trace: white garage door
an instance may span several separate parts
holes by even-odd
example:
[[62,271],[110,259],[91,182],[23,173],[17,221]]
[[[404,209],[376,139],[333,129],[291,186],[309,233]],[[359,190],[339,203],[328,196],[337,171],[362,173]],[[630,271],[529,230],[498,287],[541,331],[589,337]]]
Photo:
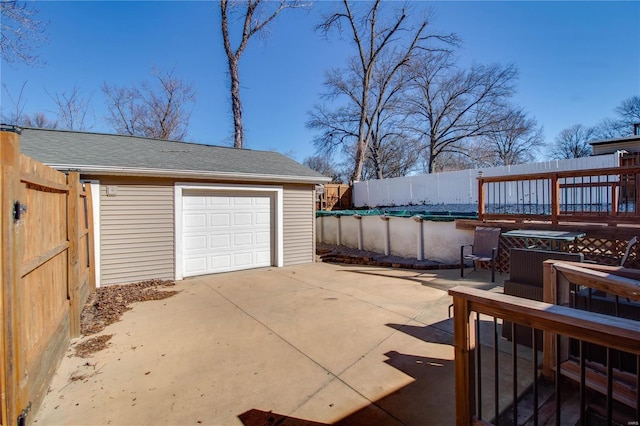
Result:
[[261,267],[271,266],[271,197],[255,195],[200,194],[187,194],[183,196],[183,266],[184,276],[191,276]]

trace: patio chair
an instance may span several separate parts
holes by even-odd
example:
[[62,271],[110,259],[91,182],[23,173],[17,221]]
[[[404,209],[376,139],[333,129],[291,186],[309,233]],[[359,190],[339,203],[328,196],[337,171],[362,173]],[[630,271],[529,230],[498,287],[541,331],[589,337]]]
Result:
[[635,236],[629,240],[624,256],[623,256],[621,261],[620,266],[624,266],[628,259],[631,253],[633,248],[638,244],[639,240],[637,236]]
[[[492,273],[492,282],[495,282],[495,265],[498,254],[499,240],[501,229],[489,227],[476,227],[474,234],[474,240],[473,244],[462,245],[460,251],[461,278],[464,278],[465,261],[469,260],[473,262],[473,268],[476,269],[476,262],[490,262]],[[465,254],[465,247],[471,247],[471,253]]]

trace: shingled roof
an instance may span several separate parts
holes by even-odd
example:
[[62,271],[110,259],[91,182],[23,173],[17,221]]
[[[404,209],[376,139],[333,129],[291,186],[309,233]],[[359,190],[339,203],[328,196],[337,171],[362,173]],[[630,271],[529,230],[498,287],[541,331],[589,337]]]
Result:
[[246,180],[260,180],[315,183],[327,183],[330,179],[277,152],[242,149],[154,139],[132,136],[31,128],[22,128],[20,140],[21,151],[27,155],[54,168],[61,170],[75,170],[87,174],[148,176],[160,176],[224,178]]

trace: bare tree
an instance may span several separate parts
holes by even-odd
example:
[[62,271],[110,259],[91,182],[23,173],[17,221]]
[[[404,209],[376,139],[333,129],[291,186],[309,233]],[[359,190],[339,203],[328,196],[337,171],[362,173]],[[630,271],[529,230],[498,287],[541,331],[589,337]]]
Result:
[[605,118],[596,124],[593,129],[593,138],[601,140],[608,139],[617,138],[629,135],[628,127],[633,127],[631,126],[627,126],[627,124],[618,119]]
[[[3,81],[2,87],[6,95],[0,104],[2,122],[19,125],[23,124],[22,121],[24,117],[25,100],[23,98],[24,90],[28,81],[23,81],[16,99],[7,85]],[[9,104],[13,104],[10,110]],[[11,102],[7,102],[8,99]]]
[[[284,9],[302,7],[307,5],[297,1],[280,0],[276,2],[271,2],[260,0],[248,0],[244,2],[235,2],[227,0],[221,0],[220,4],[221,16],[221,27],[225,52],[227,56],[230,81],[231,104],[234,124],[234,148],[242,148],[244,143],[244,135],[240,89],[239,60],[249,41],[252,37],[262,32]],[[233,48],[229,30],[229,18],[234,12],[239,13],[243,22],[241,37],[237,47]],[[274,10],[268,11],[267,7],[275,5]]]
[[620,105],[614,110],[618,115],[619,119],[624,130],[623,136],[632,135],[633,133],[633,128],[634,124],[640,123],[640,96],[636,95],[622,101]]
[[[421,165],[422,172],[428,173],[429,167],[431,167],[431,173],[438,173],[450,171],[464,170],[471,169],[482,166],[484,160],[488,154],[486,151],[479,151],[471,158],[468,152],[444,151],[433,161],[429,161],[427,157],[423,156],[418,160]],[[479,149],[485,146],[480,144]]]
[[[505,166],[526,163],[533,161],[536,156],[536,152],[540,150],[544,144],[544,135],[541,127],[538,127],[536,120],[527,116],[523,109],[515,107],[510,107],[505,110],[503,117],[499,122],[495,123],[495,131],[487,134],[481,141],[485,146],[485,150],[489,152],[490,164],[483,165],[483,167],[492,166]],[[482,152],[483,148],[476,151]]]
[[46,41],[44,36],[46,24],[37,18],[38,11],[33,5],[26,1],[6,0],[1,0],[0,5],[0,52],[3,59],[9,64],[21,62],[27,65],[33,65],[39,62],[39,58],[34,52],[41,42]]
[[407,138],[403,135],[389,133],[383,139],[374,138],[369,148],[369,152],[365,161],[363,172],[363,179],[367,180],[372,179],[379,179],[405,176],[415,169],[420,156],[420,151],[417,141]]
[[341,183],[340,181],[339,174],[336,170],[335,166],[333,165],[329,156],[320,155],[316,155],[305,158],[302,164],[323,175],[332,178],[332,183]]
[[[2,109],[0,115],[2,122],[19,126],[55,129],[58,127],[58,122],[49,118],[44,112],[36,112],[32,114],[28,114],[24,112],[26,101],[23,97],[27,82],[24,80],[16,99],[12,94],[7,85],[3,83],[3,89],[6,94],[1,105]],[[8,109],[12,103],[12,110]]]
[[110,115],[106,119],[118,133],[141,136],[159,139],[183,140],[187,134],[191,113],[190,106],[195,100],[195,93],[191,84],[175,76],[174,70],[161,72],[153,72],[155,85],[145,81],[138,86],[129,87],[104,84],[102,89],[106,96]]
[[18,125],[37,128],[46,129],[55,129],[59,128],[57,120],[52,120],[47,117],[45,113],[37,112],[31,115],[24,115],[21,123],[18,123]]
[[640,123],[640,96],[633,96],[622,101],[613,111],[617,114],[617,118],[606,118],[597,123],[593,130],[593,135],[594,139],[607,139],[618,138],[633,135],[634,129],[634,124]]
[[593,139],[593,129],[584,126],[580,124],[576,124],[569,128],[562,130],[558,135],[555,140],[554,148],[552,156],[556,159],[567,159],[585,157],[591,155],[592,151],[592,147],[588,142]]
[[55,93],[55,95],[48,94],[57,106],[57,123],[59,123],[61,128],[69,130],[87,130],[92,127],[86,122],[90,104],[90,99],[84,98],[76,84],[73,88],[70,92]]
[[412,27],[406,8],[401,8],[387,21],[381,10],[381,0],[377,0],[373,3],[357,3],[358,10],[352,9],[352,4],[347,0],[343,0],[341,10],[326,17],[318,27],[325,35],[334,29],[346,33],[355,46],[357,53],[350,61],[347,68],[327,73],[326,84],[331,90],[330,95],[344,97],[355,107],[358,113],[357,137],[353,154],[353,170],[351,174],[351,181],[360,180],[375,130],[375,124],[386,105],[402,90],[405,79],[400,77],[412,59],[421,50],[435,48],[427,44],[432,41],[451,43],[457,41],[454,35],[436,35],[427,33],[428,20],[424,19]]
[[[411,135],[406,134],[399,119],[399,111],[395,110],[396,102],[389,100],[374,118],[374,122],[367,121],[367,126],[372,128],[363,166],[361,179],[382,179],[388,177],[404,176],[413,169],[419,156],[419,149]],[[314,139],[314,143],[319,153],[330,156],[339,148],[347,158],[354,158],[358,137],[358,129],[360,113],[354,104],[342,106],[332,111],[327,111],[326,107],[318,105],[310,112],[310,118],[306,125],[310,128],[323,131]]]
[[319,104],[314,106],[313,110],[309,112],[309,118],[305,126],[311,129],[319,130],[322,132],[315,137],[313,143],[319,153],[330,155],[337,149],[349,149],[348,147],[357,141],[358,133],[359,113],[352,104],[341,106],[333,110],[328,109],[326,105]]
[[424,151],[427,172],[432,174],[437,157],[450,153],[465,153],[464,143],[474,138],[491,135],[501,128],[506,101],[513,94],[517,71],[513,65],[474,65],[468,70],[458,69],[452,54],[448,52],[428,52],[415,61],[413,69],[413,90],[407,95],[407,109],[413,121],[412,128],[419,135]]

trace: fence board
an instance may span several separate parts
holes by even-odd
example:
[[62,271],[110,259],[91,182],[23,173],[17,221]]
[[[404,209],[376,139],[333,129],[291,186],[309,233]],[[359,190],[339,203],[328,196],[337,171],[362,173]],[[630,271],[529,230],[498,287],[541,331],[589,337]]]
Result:
[[[0,424],[6,425],[15,423],[21,411],[32,404],[32,411],[36,410],[65,351],[71,336],[79,335],[81,310],[91,290],[95,289],[91,192],[89,184],[85,190],[80,182],[78,173],[63,174],[19,153],[19,136],[10,132],[0,132],[1,139],[0,162],[2,169],[1,197],[2,201],[2,256],[0,266],[2,273],[2,291],[0,295],[0,307],[4,320],[0,333],[0,352],[3,362],[0,371],[2,397]],[[25,209],[14,219],[14,204],[17,200]]]
[[1,175],[0,184],[1,246],[2,254],[0,258],[2,273],[2,291],[0,295],[0,303],[3,321],[0,333],[0,349],[2,356],[2,368],[0,368],[1,404],[0,423],[4,425],[13,424],[19,412],[17,349],[15,343],[17,338],[16,317],[16,295],[18,278],[18,267],[19,263],[16,250],[16,233],[14,228],[13,211],[14,202],[17,198],[19,186],[19,181],[15,177],[19,172],[19,139],[16,134],[8,132],[0,132],[0,169]]

